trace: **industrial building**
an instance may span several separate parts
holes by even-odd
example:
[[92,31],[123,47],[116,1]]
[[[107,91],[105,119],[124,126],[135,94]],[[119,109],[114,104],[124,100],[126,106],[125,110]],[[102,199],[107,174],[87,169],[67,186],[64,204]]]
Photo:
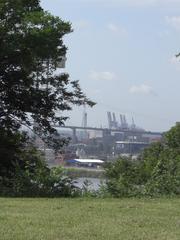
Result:
[[129,124],[125,115],[121,114],[119,116],[119,122],[117,119],[115,113],[107,112],[108,128],[98,128],[88,127],[87,114],[84,110],[83,115],[82,126],[66,126],[66,131],[68,127],[71,132],[71,141],[69,145],[65,150],[64,161],[71,159],[70,157],[70,153],[78,159],[100,159],[105,161],[117,158],[121,155],[136,156],[142,152],[144,148],[148,147],[152,142],[159,141],[162,137],[161,133],[148,132],[141,128],[136,126],[133,117],[131,125]]
[[162,134],[160,133],[148,132],[141,128],[136,126],[133,117],[131,124],[129,124],[125,115],[121,114],[119,116],[119,121],[118,121],[115,113],[107,112],[108,128],[100,128],[88,127],[87,114],[85,110],[83,111],[82,126],[56,126],[61,136],[71,138],[69,145],[64,148],[62,153],[55,156],[52,149],[45,149],[41,141],[39,141],[39,147],[44,150],[47,160],[50,165],[58,164],[62,164],[66,165],[68,160],[77,159],[100,159],[104,161],[115,159],[122,155],[136,156],[142,152],[147,146],[153,142],[160,141]]

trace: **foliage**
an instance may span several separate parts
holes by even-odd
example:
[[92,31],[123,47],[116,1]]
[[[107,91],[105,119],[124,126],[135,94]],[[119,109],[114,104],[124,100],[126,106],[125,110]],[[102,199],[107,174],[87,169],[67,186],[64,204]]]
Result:
[[169,195],[176,194],[174,195],[180,194],[180,155],[175,152],[174,150],[170,149],[167,149],[163,150],[158,159],[158,161],[151,174],[151,176],[148,180],[146,186],[147,193],[150,195]]
[[138,180],[139,180],[137,172],[137,163],[134,162],[127,158],[123,157],[121,158],[120,158],[114,162],[109,162],[105,167],[105,176],[107,179],[107,189],[113,196],[117,197],[130,196],[135,195],[137,190],[138,190],[136,186],[137,186]]
[[162,151],[164,150],[164,147],[162,143],[160,142],[155,142],[157,143],[152,143],[148,148],[144,149],[144,150],[140,157],[141,164],[140,169],[141,167],[141,180],[142,182],[146,182],[150,177],[154,168],[155,168],[158,162],[158,160]]
[[71,24],[60,19],[43,10],[40,5],[40,0],[18,0],[14,1],[6,0],[1,0],[0,4],[0,109],[0,174],[1,194],[24,195],[70,195],[73,190],[72,182],[70,178],[66,177],[61,173],[54,170],[50,170],[46,165],[43,156],[31,144],[26,134],[20,132],[20,128],[23,124],[28,127],[32,126],[31,121],[35,121],[34,132],[57,151],[68,141],[59,136],[53,125],[64,125],[67,118],[62,112],[71,110],[74,105],[79,105],[86,104],[92,106],[95,104],[87,98],[80,88],[78,81],[72,81],[67,73],[60,73],[59,69],[62,68],[62,62],[66,54],[67,48],[63,42],[63,37],[67,34],[72,32]]
[[46,184],[48,189],[48,192],[46,188],[45,194],[46,192],[47,194],[47,196],[51,196],[58,197],[58,196],[71,197],[75,196],[79,194],[78,188],[75,187],[73,179],[72,179],[68,176],[67,176],[62,167],[55,167],[51,169],[50,170],[50,174],[47,180],[48,180]]
[[[67,73],[56,74],[66,53],[67,49],[63,42],[63,37],[72,31],[71,24],[60,19],[43,10],[40,5],[39,0],[19,0],[15,1],[5,0],[1,0],[0,3],[0,84],[0,127],[13,131],[17,131],[22,123],[31,127],[30,118],[36,122],[36,126],[34,129],[38,135],[42,137],[50,144],[57,148],[61,147],[64,143],[65,139],[58,141],[54,136],[55,130],[51,124],[56,124],[63,125],[67,117],[62,115],[62,112],[71,109],[73,105],[89,104],[91,107],[94,103],[87,99],[80,87],[78,81],[71,81]],[[61,114],[57,116],[57,112]]]
[[137,161],[133,161],[130,159],[121,158],[114,162],[108,164],[105,169],[106,170],[107,184],[107,189],[113,196],[118,197],[126,196],[147,195],[153,196],[168,195],[180,195],[180,125],[178,124],[170,129],[164,136],[161,142],[154,143],[143,152]]
[[165,135],[165,142],[168,147],[174,149],[178,150],[180,153],[180,123],[178,123],[168,131]]
[[16,133],[8,132],[0,128],[0,151],[1,155],[0,168],[0,195],[9,196],[50,196],[48,197],[57,196],[73,196],[76,190],[74,186],[71,178],[67,176],[61,168],[55,168],[49,169],[41,152],[36,149],[31,143],[27,137],[25,133]]
[[0,184],[1,188],[0,193],[1,196],[32,197],[72,197],[78,195],[79,193],[78,189],[74,185],[73,180],[64,174],[63,170],[59,168],[54,168],[50,169],[44,165],[44,161],[41,161],[38,157],[38,161],[34,167],[32,172],[32,166],[29,165],[27,160],[25,167],[25,170],[20,169],[18,165],[12,178],[1,178]]
[[7,131],[2,128],[0,128],[0,176],[2,177],[6,176],[7,177],[11,177],[13,173],[15,168],[14,166],[16,162],[19,162],[19,165],[23,165],[22,158],[21,158],[24,147],[25,149],[27,138],[25,134],[15,133],[9,130]]

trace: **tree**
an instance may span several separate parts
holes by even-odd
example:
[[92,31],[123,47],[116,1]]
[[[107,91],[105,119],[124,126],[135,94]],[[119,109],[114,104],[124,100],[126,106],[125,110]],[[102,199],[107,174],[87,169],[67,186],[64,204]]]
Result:
[[154,195],[161,195],[180,194],[180,154],[178,154],[176,150],[172,149],[173,148],[166,147],[161,152],[157,158],[157,163],[152,170],[150,177],[147,180],[146,186],[146,190],[147,194]]
[[11,178],[14,173],[16,163],[18,163],[24,170],[24,164],[22,160],[27,141],[26,135],[18,133],[13,133],[10,131],[5,130],[1,128],[0,129],[0,176],[1,177]]
[[158,162],[161,154],[164,150],[164,145],[160,142],[155,142],[157,143],[152,143],[149,147],[144,149],[144,150],[141,154],[139,158],[140,160],[140,174],[141,182],[145,183],[151,177],[152,173]]
[[167,146],[174,149],[178,150],[180,153],[180,123],[178,123],[168,131],[165,135],[165,141]]
[[[80,87],[78,81],[71,81],[67,73],[57,74],[58,67],[66,53],[67,49],[63,42],[63,36],[72,32],[71,23],[62,21],[60,18],[53,16],[41,8],[39,0],[18,0],[14,1],[8,0],[1,0],[0,3],[0,90],[0,126],[8,131],[17,132],[22,124],[31,126],[30,118],[36,122],[36,126],[35,131],[47,141],[52,140],[56,131],[51,124],[56,124],[63,125],[68,118],[61,113],[67,110],[71,110],[74,105],[86,104],[92,106],[95,104],[85,96]],[[59,142],[54,140],[54,146],[59,147],[63,145],[63,141]],[[62,114],[58,117],[57,112]]]
[[107,191],[114,196],[119,197],[123,196],[148,195],[152,196],[167,195],[180,195],[180,124],[177,122],[176,126],[172,127],[169,131],[165,133],[161,142],[157,142],[152,144],[142,152],[137,161],[132,161],[132,159],[123,159],[121,158],[114,162],[108,164],[105,168],[105,175],[107,179]]
[[73,196],[79,193],[78,189],[74,185],[73,180],[69,177],[68,177],[63,169],[59,167],[49,168],[46,162],[42,153],[35,148],[25,134],[8,132],[0,129],[0,190],[0,196],[7,196],[40,197],[45,197]]
[[136,189],[135,191],[135,186],[137,183],[136,163],[127,158],[120,157],[120,158],[115,161],[112,162],[108,162],[105,166],[105,176],[107,180],[106,185],[107,191],[113,196],[117,197],[130,196],[135,195]]

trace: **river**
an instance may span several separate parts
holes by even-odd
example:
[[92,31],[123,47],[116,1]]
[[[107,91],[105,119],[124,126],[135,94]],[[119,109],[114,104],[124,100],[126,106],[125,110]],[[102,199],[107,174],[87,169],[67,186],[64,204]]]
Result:
[[85,180],[86,181],[88,181],[88,190],[92,190],[96,191],[100,189],[100,185],[105,182],[105,180],[97,178],[87,178],[84,177],[76,179],[76,181],[75,186],[79,187],[81,189],[83,188]]

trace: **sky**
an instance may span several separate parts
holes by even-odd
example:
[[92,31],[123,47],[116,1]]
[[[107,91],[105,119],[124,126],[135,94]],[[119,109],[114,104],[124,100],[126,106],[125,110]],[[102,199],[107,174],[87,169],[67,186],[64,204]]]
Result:
[[[107,127],[107,111],[115,112],[119,120],[119,114],[125,114],[129,122],[134,118],[136,125],[150,131],[166,131],[178,121],[180,121],[180,108],[178,107],[180,102],[180,61],[175,56],[180,50],[180,0],[42,0],[41,4],[44,9],[59,17],[64,20],[72,23],[73,33],[67,35],[64,40],[68,48],[66,67],[64,71],[68,72],[72,80],[79,80],[83,90],[89,98],[97,103],[95,107],[86,109],[88,116],[88,126],[97,127]],[[69,114],[68,124],[81,126],[82,122],[83,107],[75,107],[73,111]]]

